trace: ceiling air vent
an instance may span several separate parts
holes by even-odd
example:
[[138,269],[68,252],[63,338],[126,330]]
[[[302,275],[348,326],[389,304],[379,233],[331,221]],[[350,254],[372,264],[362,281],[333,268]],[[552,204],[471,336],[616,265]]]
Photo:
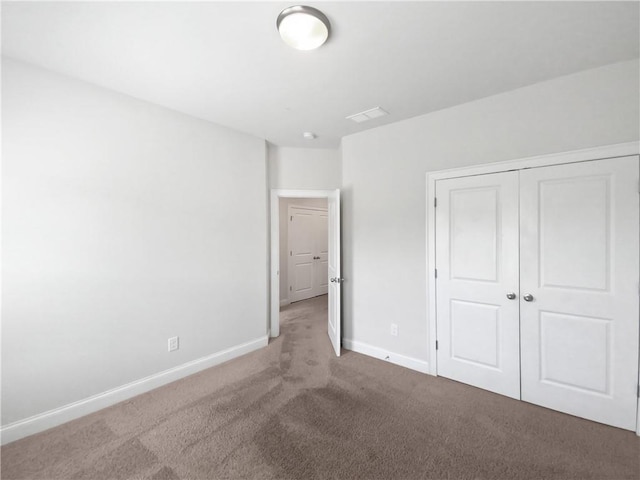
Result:
[[379,107],[376,107],[371,109],[348,116],[345,118],[352,120],[357,123],[361,123],[369,120],[383,116],[388,115],[388,112]]

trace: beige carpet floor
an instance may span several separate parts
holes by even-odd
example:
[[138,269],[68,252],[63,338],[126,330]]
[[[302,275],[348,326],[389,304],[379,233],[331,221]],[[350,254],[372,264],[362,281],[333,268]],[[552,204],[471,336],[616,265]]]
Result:
[[326,296],[291,305],[282,310],[282,334],[266,348],[40,434],[14,442],[2,448],[2,479],[238,479],[575,479],[640,479],[640,439],[633,433],[590,422],[440,378],[432,377],[345,350],[342,357],[334,358],[326,332]]

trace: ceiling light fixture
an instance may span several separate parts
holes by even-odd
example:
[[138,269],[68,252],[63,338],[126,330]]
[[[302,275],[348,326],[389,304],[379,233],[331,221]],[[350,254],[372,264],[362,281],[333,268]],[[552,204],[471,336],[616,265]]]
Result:
[[330,23],[327,17],[320,11],[312,7],[299,5],[287,8],[282,11],[277,18],[276,25],[281,37],[286,44],[298,50],[311,50],[319,47],[325,43],[328,38],[330,31]]
[[307,140],[313,140],[317,137],[316,136],[314,133],[310,132],[304,132],[303,134],[303,138],[304,138]]

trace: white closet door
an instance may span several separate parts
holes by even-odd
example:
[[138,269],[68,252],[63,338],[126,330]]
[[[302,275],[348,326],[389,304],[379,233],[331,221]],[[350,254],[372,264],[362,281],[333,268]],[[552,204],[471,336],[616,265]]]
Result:
[[289,263],[290,288],[289,301],[294,302],[328,293],[328,215],[326,210],[289,206],[289,234],[288,238],[290,254]]
[[518,273],[518,172],[506,172],[494,174],[443,180],[436,183],[437,206],[436,211],[437,325],[438,348],[437,355],[437,370],[439,375],[515,398],[520,398]]
[[314,296],[315,266],[315,212],[311,210],[301,209],[290,206],[289,236],[290,260],[289,264],[290,300],[292,302],[303,300]]
[[637,403],[639,320],[638,304],[639,246],[638,156],[524,170],[520,172],[521,264],[521,324],[522,400],[622,428],[635,430]]

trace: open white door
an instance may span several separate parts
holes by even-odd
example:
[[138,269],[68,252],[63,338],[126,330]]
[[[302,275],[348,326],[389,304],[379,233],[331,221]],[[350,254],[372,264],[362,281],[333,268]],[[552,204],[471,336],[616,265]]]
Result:
[[328,276],[329,280],[328,299],[328,334],[337,356],[340,356],[341,340],[341,319],[340,315],[341,307],[341,282],[342,282],[340,266],[340,191],[337,189],[328,195],[328,222],[329,226],[328,231],[329,248],[328,249]]

